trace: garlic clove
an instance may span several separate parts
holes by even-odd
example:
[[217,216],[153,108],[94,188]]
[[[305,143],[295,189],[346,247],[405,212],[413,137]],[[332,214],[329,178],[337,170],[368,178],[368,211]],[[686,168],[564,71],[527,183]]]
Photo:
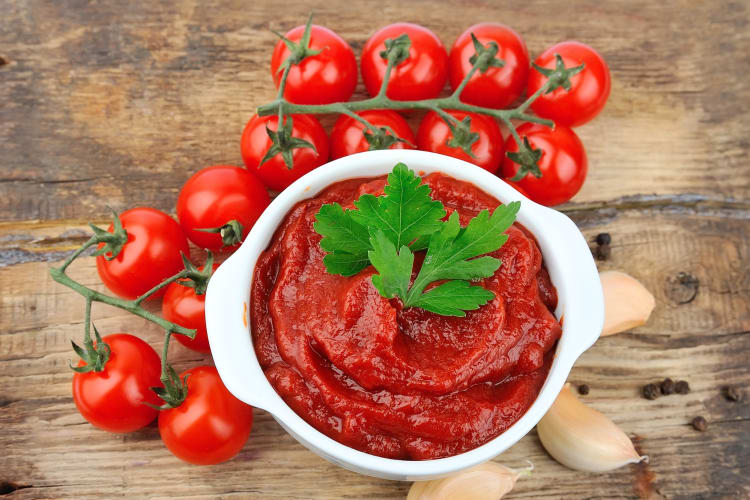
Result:
[[537,432],[544,447],[553,458],[563,465],[575,470],[595,472],[609,471],[630,463],[636,463],[649,460],[647,456],[640,456],[636,451],[630,439],[619,427],[603,414],[583,404],[570,389],[570,384],[566,383],[560,394],[550,409],[537,425]]
[[612,335],[645,324],[655,306],[655,298],[639,281],[625,273],[618,271],[605,271],[600,273],[600,278],[604,295],[605,309],[605,318],[602,336]]
[[512,490],[517,480],[521,475],[528,474],[533,469],[533,465],[526,469],[515,470],[494,462],[486,462],[448,477],[436,480],[415,482],[409,490],[407,500],[495,500],[499,499]]

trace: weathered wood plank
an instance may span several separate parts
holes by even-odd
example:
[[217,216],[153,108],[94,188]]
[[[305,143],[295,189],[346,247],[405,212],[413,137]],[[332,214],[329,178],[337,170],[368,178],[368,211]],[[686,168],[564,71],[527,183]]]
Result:
[[[730,498],[749,494],[750,450],[750,393],[738,404],[726,401],[720,390],[729,383],[746,391],[750,383],[750,288],[748,282],[750,220],[737,211],[736,217],[694,211],[653,208],[618,210],[600,217],[601,224],[594,223],[592,213],[581,211],[574,216],[584,223],[588,238],[605,229],[612,235],[612,258],[600,267],[622,269],[640,278],[657,296],[657,307],[650,322],[637,330],[600,340],[577,364],[569,380],[590,385],[591,393],[584,400],[613,418],[623,429],[637,437],[639,449],[651,457],[651,463],[596,475],[570,471],[550,460],[532,433],[498,459],[511,466],[523,466],[527,458],[537,466],[534,474],[520,481],[514,494],[518,498],[632,498],[638,496],[654,498]],[[16,498],[176,495],[191,498],[397,498],[404,495],[408,485],[359,476],[329,464],[297,444],[266,413],[257,411],[254,432],[240,456],[227,464],[202,468],[183,465],[162,446],[155,426],[124,436],[97,431],[83,421],[70,400],[69,339],[80,337],[83,305],[79,297],[45,278],[49,264],[36,262],[0,268],[0,400],[0,441],[5,452],[0,459],[1,480],[34,486],[17,492]],[[162,335],[154,326],[110,308],[95,307],[94,314],[99,329],[108,333],[128,328],[159,347]],[[640,386],[667,376],[690,381],[692,393],[649,401],[639,397]],[[698,291],[694,299],[680,304],[667,284],[681,270],[698,278]],[[92,258],[86,258],[72,268],[73,276],[93,287],[98,283]],[[171,353],[179,369],[207,360],[175,343]],[[687,425],[698,414],[709,420],[709,431],[700,434]],[[38,231],[55,242],[55,232],[46,226]],[[85,460],[87,473],[79,472]]]
[[[270,0],[255,2],[225,1],[219,6],[196,2],[130,2],[127,9],[109,2],[81,5],[71,0],[59,2],[16,1],[6,7],[0,33],[0,56],[8,63],[0,67],[0,150],[3,172],[0,176],[0,215],[11,220],[105,217],[107,202],[120,209],[138,202],[171,211],[177,189],[194,170],[213,163],[240,163],[238,142],[242,127],[257,105],[272,99],[273,91],[267,66],[275,38],[267,29],[285,29],[301,23],[310,8],[306,2],[290,2],[283,9]],[[607,200],[630,195],[696,193],[718,200],[750,199],[750,165],[745,161],[750,125],[750,83],[747,78],[748,6],[741,2],[647,2],[605,3],[589,0],[562,9],[555,1],[527,2],[411,2],[407,7],[394,0],[383,1],[375,24],[365,8],[353,8],[350,2],[334,0],[316,9],[317,20],[336,30],[358,50],[377,25],[407,19],[429,26],[449,45],[464,27],[485,19],[510,23],[524,36],[533,55],[560,39],[575,37],[602,51],[613,70],[613,91],[607,108],[597,120],[579,130],[587,149],[591,166],[589,180],[575,202]]]

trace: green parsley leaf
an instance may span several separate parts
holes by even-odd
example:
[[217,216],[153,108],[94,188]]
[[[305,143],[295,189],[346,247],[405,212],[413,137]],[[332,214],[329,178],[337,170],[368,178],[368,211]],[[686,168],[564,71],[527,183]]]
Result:
[[377,197],[369,194],[362,195],[354,204],[357,210],[351,212],[352,219],[364,227],[381,229],[396,248],[412,243],[417,238],[431,234],[441,227],[445,211],[441,202],[434,200],[430,197],[430,187],[422,183],[421,178],[417,176],[402,163],[398,163],[388,176],[386,185],[384,189],[385,195]]
[[323,236],[320,244],[322,249],[330,253],[323,259],[328,273],[353,276],[369,265],[368,251],[372,248],[368,228],[380,229],[386,238],[392,242],[395,248],[412,243],[411,247],[414,251],[426,249],[429,242],[430,235],[441,227],[445,211],[442,203],[431,198],[429,186],[422,184],[421,179],[410,170],[403,163],[399,163],[389,175],[384,196],[362,195],[355,203],[356,210],[345,210],[337,203],[323,205],[316,215],[314,230]]
[[324,263],[328,272],[332,274],[340,274],[346,276],[353,276],[369,265],[369,259],[367,253],[370,248],[370,236],[368,230],[352,219],[350,210],[345,211],[338,203],[322,205],[316,216],[316,221],[313,226],[316,232],[323,236],[320,245],[322,249],[330,253],[324,257]]
[[482,287],[470,285],[467,281],[457,280],[452,280],[444,283],[427,291],[423,294],[415,301],[414,306],[424,309],[437,314],[448,316],[457,316],[461,317],[465,316],[465,310],[475,310],[494,298],[494,294]]
[[[398,296],[403,302],[405,307],[419,307],[442,315],[465,316],[465,310],[474,310],[485,304],[494,297],[493,293],[479,286],[472,286],[468,281],[491,276],[501,266],[501,261],[493,257],[481,255],[495,251],[505,243],[508,237],[504,233],[511,225],[520,206],[519,201],[496,208],[492,214],[486,210],[481,211],[464,229],[460,227],[458,215],[455,211],[430,238],[425,259],[413,284],[409,287],[414,258],[410,249],[405,245],[397,252],[394,244],[378,229],[371,231],[371,242],[374,248],[368,254],[371,262],[379,274],[372,276],[373,284],[384,297],[391,298]],[[451,280],[429,290],[424,292],[427,285],[440,280]]]
[[328,272],[332,274],[339,274],[343,276],[354,276],[367,267],[370,263],[367,254],[351,254],[339,251],[335,251],[326,255],[323,260],[325,266]]
[[[441,202],[430,199],[430,188],[403,164],[398,164],[389,176],[384,196],[363,195],[354,203],[356,210],[345,210],[337,203],[322,206],[316,217],[315,230],[322,235],[321,248],[328,252],[323,261],[329,273],[353,276],[371,263],[378,273],[372,276],[372,283],[382,296],[388,298],[400,297],[405,307],[418,307],[441,315],[464,316],[466,310],[474,310],[492,300],[494,294],[480,286],[472,285],[470,281],[491,276],[501,265],[501,260],[485,255],[500,248],[508,240],[505,232],[513,222],[520,207],[519,201],[499,206],[491,213],[484,209],[462,229],[456,211],[444,222],[445,210]],[[427,249],[423,263],[413,283],[414,251]],[[448,280],[426,291],[430,283]]]
[[381,295],[387,298],[400,297],[406,297],[409,287],[414,260],[414,256],[407,246],[403,245],[398,253],[394,244],[387,238],[382,230],[375,229],[371,236],[372,250],[368,251],[369,258],[373,265],[381,274],[372,276],[372,282]]
[[511,225],[520,206],[520,202],[514,202],[507,205],[498,206],[491,216],[488,210],[483,210],[462,229],[459,224],[457,212],[453,212],[440,231],[432,235],[423,264],[405,301],[407,306],[414,302],[429,283],[444,279],[457,279],[470,280],[491,276],[501,264],[500,260],[487,256],[474,259],[474,257],[498,250],[507,240],[507,235],[503,234]]

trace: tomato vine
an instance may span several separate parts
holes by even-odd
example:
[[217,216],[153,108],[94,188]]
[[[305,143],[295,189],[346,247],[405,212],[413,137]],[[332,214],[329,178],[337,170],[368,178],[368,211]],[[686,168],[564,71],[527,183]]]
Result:
[[204,294],[212,270],[213,256],[209,250],[206,264],[201,271],[190,262],[188,258],[182,255],[184,269],[161,282],[134,299],[128,300],[108,295],[88,287],[70,277],[66,271],[73,262],[90,248],[102,245],[94,254],[103,255],[109,260],[116,257],[128,240],[128,235],[121,223],[118,215],[114,213],[113,231],[109,232],[90,224],[94,234],[74,252],[59,266],[50,269],[50,275],[57,282],[84,296],[86,303],[84,321],[84,333],[83,348],[72,342],[74,350],[87,364],[83,367],[71,367],[76,371],[99,371],[103,369],[109,355],[109,348],[102,340],[95,328],[96,340],[91,337],[91,307],[93,302],[99,302],[113,306],[152,322],[164,329],[166,333],[161,356],[161,381],[165,388],[155,388],[155,392],[165,401],[163,408],[179,406],[186,395],[185,380],[179,378],[167,359],[169,343],[172,334],[185,335],[191,339],[195,338],[196,330],[186,328],[166,320],[143,307],[143,302],[168,285],[179,280],[180,285],[195,288],[196,294]]
[[[386,49],[380,54],[387,63],[382,83],[378,93],[373,97],[357,101],[336,102],[328,104],[295,104],[283,98],[290,69],[315,53],[308,47],[313,19],[311,15],[305,26],[305,32],[298,43],[283,39],[292,54],[284,64],[276,98],[271,102],[257,107],[258,116],[278,115],[280,124],[288,122],[291,114],[344,114],[360,122],[370,134],[378,138],[392,131],[375,126],[356,112],[368,110],[424,110],[436,112],[446,123],[453,135],[452,146],[458,147],[473,157],[471,146],[479,137],[470,130],[470,117],[460,121],[448,114],[449,110],[471,112],[494,117],[506,125],[519,147],[519,152],[510,159],[519,164],[518,179],[529,173],[537,177],[542,176],[537,162],[543,153],[521,139],[512,120],[535,123],[554,128],[553,121],[527,113],[530,106],[543,94],[550,93],[561,87],[566,90],[570,89],[570,77],[584,70],[584,64],[570,68],[565,67],[561,57],[556,55],[557,64],[553,70],[534,66],[546,78],[546,82],[517,107],[509,109],[494,109],[466,103],[460,100],[460,96],[471,78],[478,71],[482,74],[492,67],[501,67],[506,63],[497,57],[499,45],[493,41],[484,46],[472,33],[475,54],[471,57],[472,67],[452,93],[446,97],[410,101],[390,99],[386,94],[393,69],[408,57],[411,41],[407,34],[385,41]],[[297,148],[314,147],[306,141],[291,139],[291,126],[280,127],[278,131],[267,130],[272,141],[274,154],[281,152],[288,169],[293,167],[291,151]],[[384,140],[370,140],[370,145],[385,144]],[[271,157],[267,155],[261,162],[267,161]]]

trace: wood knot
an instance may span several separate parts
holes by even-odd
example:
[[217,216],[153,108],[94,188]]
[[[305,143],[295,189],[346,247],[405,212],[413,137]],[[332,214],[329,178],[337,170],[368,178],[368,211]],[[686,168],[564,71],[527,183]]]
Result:
[[675,276],[671,276],[667,278],[665,291],[668,298],[674,302],[681,305],[689,303],[693,301],[697,295],[699,287],[699,279],[690,273],[680,272]]
[[0,67],[4,66],[8,64],[8,60],[5,58],[1,56],[0,57]]
[[17,490],[24,489],[33,487],[30,485],[20,484],[8,481],[4,481],[0,480],[0,495],[6,495],[12,493]]

